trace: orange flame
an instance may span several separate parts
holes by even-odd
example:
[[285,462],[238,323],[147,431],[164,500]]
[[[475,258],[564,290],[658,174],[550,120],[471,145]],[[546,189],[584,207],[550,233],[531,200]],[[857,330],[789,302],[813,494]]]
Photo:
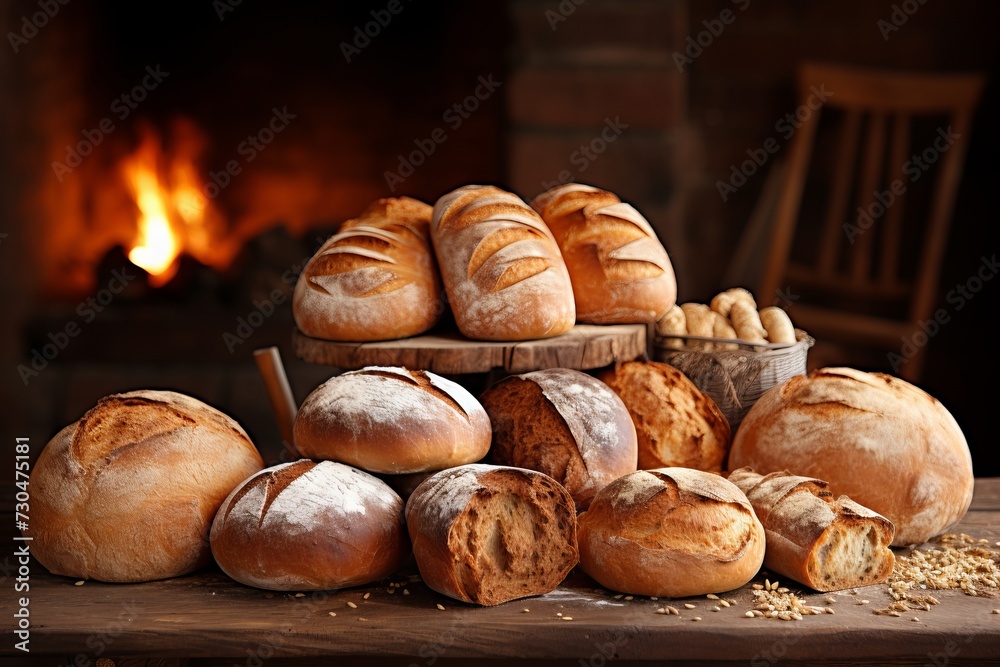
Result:
[[175,147],[168,164],[156,135],[150,132],[143,137],[139,147],[123,164],[125,180],[139,213],[137,235],[128,254],[130,261],[149,272],[149,283],[155,287],[166,285],[178,271],[178,258],[182,251],[211,266],[226,266],[232,253],[221,240],[225,235],[219,216],[200,189],[195,162],[203,147],[201,138],[193,127],[179,125],[175,130]]

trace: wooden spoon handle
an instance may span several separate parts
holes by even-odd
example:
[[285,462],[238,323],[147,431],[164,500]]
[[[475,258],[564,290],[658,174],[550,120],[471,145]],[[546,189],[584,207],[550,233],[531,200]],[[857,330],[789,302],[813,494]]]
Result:
[[294,445],[293,426],[297,410],[297,405],[293,396],[281,358],[279,349],[274,346],[255,350],[253,354],[267,391],[283,440],[283,444],[288,453],[297,459],[301,458]]

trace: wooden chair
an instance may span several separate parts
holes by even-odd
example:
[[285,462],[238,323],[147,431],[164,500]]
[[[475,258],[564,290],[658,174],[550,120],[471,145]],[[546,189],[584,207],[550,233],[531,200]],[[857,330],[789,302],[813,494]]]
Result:
[[[831,92],[821,111],[814,111],[793,136],[785,175],[779,196],[759,291],[762,302],[788,288],[793,294],[802,288],[848,300],[877,300],[902,302],[905,307],[905,320],[796,301],[789,310],[794,322],[818,339],[870,345],[901,354],[903,341],[918,332],[919,323],[934,316],[940,269],[970,133],[971,120],[986,78],[979,74],[934,74],[900,73],[807,62],[799,67],[797,81],[798,97],[804,104],[814,88]],[[914,153],[920,154],[928,145],[911,146],[911,122],[921,116],[945,117],[941,126],[960,136],[938,156],[935,166],[922,177],[934,184],[913,280],[901,276],[901,250],[904,241],[903,218],[907,193],[900,194],[861,234],[856,234],[859,219],[858,208],[868,209],[875,200],[874,192],[884,193],[896,179],[910,187],[903,167]],[[832,109],[843,113],[838,144],[834,151],[828,201],[814,260],[804,264],[789,258],[800,214],[820,116]],[[927,340],[901,367],[899,375],[914,382],[920,378]]]

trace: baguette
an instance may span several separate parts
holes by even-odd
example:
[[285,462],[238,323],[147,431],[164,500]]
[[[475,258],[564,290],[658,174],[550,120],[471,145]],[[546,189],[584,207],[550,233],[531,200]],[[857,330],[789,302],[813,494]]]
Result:
[[894,555],[890,548],[894,533],[892,522],[844,496],[835,500],[825,481],[778,472],[763,476],[755,473],[749,468],[741,468],[731,473],[729,479],[746,494],[765,530],[766,538],[765,567],[819,591],[832,591],[883,583],[893,571]]
[[613,193],[585,185],[570,183],[549,190],[537,196],[531,204],[550,228],[559,246],[571,277],[579,321],[600,324],[656,322],[676,301],[676,280],[669,256],[647,220],[633,207],[623,202]]
[[297,328],[306,335],[336,341],[371,341],[396,339],[420,334],[434,326],[444,310],[441,283],[428,236],[432,208],[423,202],[404,197],[377,200],[357,218],[344,222],[337,234],[327,240],[302,271],[293,293],[293,313]]
[[458,328],[466,337],[483,340],[512,341],[552,337],[566,332],[574,325],[576,314],[572,287],[567,269],[552,233],[539,216],[516,195],[491,186],[468,185],[446,194],[436,202],[431,225],[431,238]]

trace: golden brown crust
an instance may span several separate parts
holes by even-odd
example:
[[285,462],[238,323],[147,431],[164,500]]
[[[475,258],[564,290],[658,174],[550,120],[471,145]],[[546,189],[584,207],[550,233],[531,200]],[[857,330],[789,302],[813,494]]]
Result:
[[536,470],[552,477],[567,488],[579,509],[586,509],[594,495],[612,480],[636,469],[637,444],[634,426],[624,404],[604,383],[584,373],[567,369],[548,369],[503,379],[480,397],[493,425],[494,444],[489,457],[492,463]]
[[710,397],[699,390],[680,370],[661,362],[632,361],[600,372],[597,376],[610,386],[624,402],[634,423],[638,439],[638,469],[651,469],[669,467],[684,467],[707,471],[721,471],[725,465],[731,440],[730,426],[720,408]]
[[297,413],[294,429],[295,446],[303,457],[339,461],[375,473],[404,474],[438,470],[477,461],[486,455],[491,443],[491,426],[486,412],[474,397],[461,386],[433,373],[396,367],[368,367],[331,378],[308,396]]
[[492,186],[468,185],[446,194],[436,202],[431,227],[431,236],[447,294],[459,329],[466,336],[472,339],[509,341],[551,337],[564,333],[574,326],[576,314],[569,274],[552,234],[540,217],[517,196]]
[[28,533],[33,539],[33,555],[54,574],[112,582],[140,582],[179,576],[203,567],[211,561],[207,538],[212,517],[227,494],[244,479],[264,467],[259,454],[239,424],[222,413],[190,397],[169,391],[135,391],[103,398],[77,422],[61,430],[43,450],[31,474],[32,519]]
[[748,582],[759,569],[764,557],[764,530],[743,493],[734,485],[717,475],[684,468],[665,468],[651,471],[637,471],[612,482],[596,496],[589,510],[578,517],[581,569],[603,586],[631,594],[673,597],[684,597],[732,590]]
[[341,341],[369,341],[402,338],[419,334],[431,328],[438,320],[444,309],[441,299],[441,281],[428,236],[432,207],[409,197],[378,199],[357,218],[344,222],[337,234],[328,239],[306,266],[297,282],[293,299],[293,312],[298,328],[308,336]]
[[747,468],[741,468],[731,473],[728,479],[745,492],[765,530],[767,539],[764,567],[821,591],[831,591],[882,583],[892,572],[894,557],[890,547],[894,531],[892,522],[843,496],[835,500],[825,481],[793,475],[783,471],[762,476]]
[[750,467],[761,474],[788,469],[791,473],[826,480],[835,495],[845,495],[889,519],[895,527],[894,546],[920,543],[955,526],[971,504],[973,485],[972,463],[965,437],[952,416],[939,402],[911,384],[891,376],[842,368],[825,368],[794,378],[766,392],[749,412],[735,436],[728,468]]
[[419,486],[406,504],[406,521],[422,580],[433,590],[456,599],[483,605],[494,605],[526,596],[543,594],[554,590],[577,563],[576,517],[572,500],[567,491],[550,477],[527,469],[473,464],[439,472]]
[[570,183],[549,190],[537,196],[531,204],[550,227],[564,258],[572,280],[579,321],[599,324],[656,322],[676,301],[676,281],[669,257],[649,223],[634,209],[612,193],[588,186]]
[[282,591],[324,590],[365,584],[384,578],[397,570],[411,553],[403,521],[403,502],[391,488],[371,475],[338,463],[301,460],[267,469],[251,477],[229,495],[220,508],[211,529],[211,551],[223,571],[234,579],[249,586]]

